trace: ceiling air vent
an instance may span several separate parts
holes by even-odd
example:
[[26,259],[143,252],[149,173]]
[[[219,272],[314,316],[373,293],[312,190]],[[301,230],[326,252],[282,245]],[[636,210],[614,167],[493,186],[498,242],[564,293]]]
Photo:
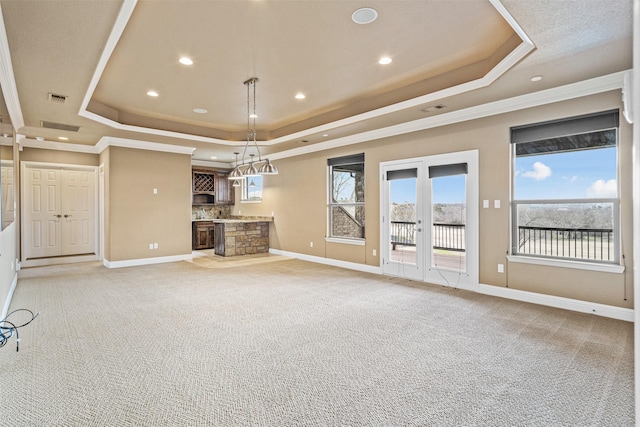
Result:
[[52,93],[48,93],[48,100],[52,102],[60,103],[64,103],[67,99],[68,97],[64,95],[56,94]]
[[65,124],[46,121],[41,121],[41,127],[46,128],[60,130],[76,132],[78,132],[80,128],[79,126]]

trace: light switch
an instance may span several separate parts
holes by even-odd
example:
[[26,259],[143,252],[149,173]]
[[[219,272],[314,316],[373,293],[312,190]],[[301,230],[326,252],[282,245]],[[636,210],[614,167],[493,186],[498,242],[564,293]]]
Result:
[[158,189],[157,188],[153,188],[153,194],[158,194]]
[[483,208],[489,208],[489,200],[483,200]]
[[499,209],[500,207],[500,200],[494,200],[494,208]]

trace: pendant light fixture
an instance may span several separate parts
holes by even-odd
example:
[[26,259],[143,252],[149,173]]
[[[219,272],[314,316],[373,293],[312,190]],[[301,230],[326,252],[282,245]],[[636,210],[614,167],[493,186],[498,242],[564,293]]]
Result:
[[[243,82],[247,89],[247,137],[242,156],[242,163],[238,164],[237,155],[240,153],[234,153],[236,156],[235,167],[228,176],[229,179],[238,180],[249,176],[270,175],[278,174],[278,169],[266,158],[262,161],[260,150],[256,140],[256,129],[255,125],[257,116],[256,111],[256,84],[259,80],[256,76]],[[248,166],[245,161],[247,152],[252,144],[255,148],[258,156],[258,161],[254,161],[255,153],[249,153],[249,161]],[[256,163],[259,164],[256,168]]]

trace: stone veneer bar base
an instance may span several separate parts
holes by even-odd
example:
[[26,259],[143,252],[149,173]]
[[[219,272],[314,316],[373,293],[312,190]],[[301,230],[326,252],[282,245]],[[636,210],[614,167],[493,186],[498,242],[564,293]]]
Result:
[[[215,254],[225,256],[232,256],[256,254],[269,252],[269,222],[231,222],[216,224],[215,234],[223,233],[221,236],[216,236],[215,240],[219,243],[215,245]],[[224,240],[224,247],[220,247],[222,242]]]

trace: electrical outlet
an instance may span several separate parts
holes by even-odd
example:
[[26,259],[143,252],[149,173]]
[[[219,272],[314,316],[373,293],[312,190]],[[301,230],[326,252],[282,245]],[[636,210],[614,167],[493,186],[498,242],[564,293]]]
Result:
[[158,243],[153,243],[153,249],[158,249]]
[[149,243],[149,249],[152,250],[153,250],[153,243]]
[[158,194],[158,189],[157,188],[153,188],[153,194]]
[[310,245],[310,247],[313,248],[314,244],[311,240]]
[[498,273],[504,273],[504,265],[502,264],[498,264]]
[[373,249],[372,252],[373,256],[376,256],[377,254],[377,253],[376,249]]

